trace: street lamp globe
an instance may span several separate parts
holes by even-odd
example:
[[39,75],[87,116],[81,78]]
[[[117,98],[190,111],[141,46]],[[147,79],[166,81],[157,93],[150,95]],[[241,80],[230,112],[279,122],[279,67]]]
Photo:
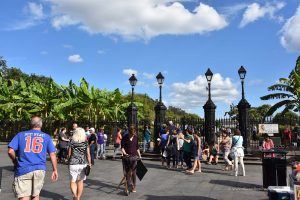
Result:
[[136,84],[137,82],[137,80],[134,74],[132,74],[132,75],[129,79],[130,84],[133,88]]
[[238,71],[239,76],[242,81],[245,79],[246,73],[247,73],[245,68],[244,68],[242,65]]
[[206,78],[209,84],[210,82],[211,84],[211,82],[213,75],[212,71],[211,71],[209,67],[207,71],[205,74]]
[[159,73],[156,77],[157,81],[160,86],[162,85],[164,81],[164,77],[160,71]]

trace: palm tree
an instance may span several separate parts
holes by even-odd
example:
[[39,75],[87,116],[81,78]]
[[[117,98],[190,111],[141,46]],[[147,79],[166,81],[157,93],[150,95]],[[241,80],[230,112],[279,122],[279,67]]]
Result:
[[297,60],[295,68],[293,69],[288,78],[281,78],[279,79],[279,83],[277,83],[269,87],[268,86],[268,90],[274,92],[274,93],[267,95],[261,97],[261,100],[266,100],[279,99],[282,100],[278,102],[272,106],[271,107],[266,114],[266,116],[270,116],[271,115],[277,110],[282,107],[284,107],[284,108],[282,112],[284,113],[290,110],[294,111],[295,112],[299,112],[300,110],[300,55]]

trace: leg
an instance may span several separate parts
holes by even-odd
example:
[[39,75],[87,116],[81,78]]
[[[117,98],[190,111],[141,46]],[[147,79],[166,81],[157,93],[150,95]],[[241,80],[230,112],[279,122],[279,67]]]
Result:
[[146,148],[147,142],[148,141],[144,140],[143,145],[143,152],[146,152]]
[[229,156],[230,151],[225,151],[224,153],[224,157],[225,163],[229,164],[227,165],[232,165],[232,163],[228,158],[228,154]]
[[209,160],[207,164],[211,164],[212,160],[214,156],[212,155],[210,155]]
[[[32,198],[30,197],[21,197],[23,198],[19,198],[19,200],[30,200]],[[35,198],[34,200],[36,200]]]
[[90,150],[91,160],[91,164],[94,165],[95,149],[95,144],[91,144],[93,145],[90,145]]
[[76,182],[72,182],[71,180],[70,184],[70,188],[73,196],[73,199],[77,199],[77,186]]
[[216,155],[215,158],[215,164],[218,164],[218,157],[220,156]]
[[234,163],[235,167],[234,165],[234,170],[235,174],[233,175],[237,176],[238,174],[238,158],[239,157],[235,156]]
[[97,159],[100,158],[101,148],[100,149],[100,144],[97,144],[97,150],[96,157]]
[[242,173],[244,173],[241,175],[245,176],[245,168],[243,160],[243,157],[239,157],[239,161],[241,165],[242,169]]
[[197,160],[198,166],[198,172],[201,172],[201,161],[199,160]]
[[137,162],[136,158],[133,157],[131,161],[132,163],[132,167],[131,172],[132,170],[132,192],[136,192],[136,170]]
[[84,184],[83,186],[83,180],[79,180],[81,181],[77,181],[77,200],[80,200],[81,196],[82,196]]

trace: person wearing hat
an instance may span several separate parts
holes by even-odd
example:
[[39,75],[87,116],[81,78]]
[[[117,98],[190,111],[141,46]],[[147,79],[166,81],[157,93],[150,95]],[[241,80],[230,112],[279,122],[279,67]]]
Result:
[[97,142],[97,138],[95,133],[95,129],[94,128],[90,128],[89,130],[91,134],[90,135],[89,140],[88,138],[88,143],[90,147],[91,163],[93,166],[94,164],[95,154]]

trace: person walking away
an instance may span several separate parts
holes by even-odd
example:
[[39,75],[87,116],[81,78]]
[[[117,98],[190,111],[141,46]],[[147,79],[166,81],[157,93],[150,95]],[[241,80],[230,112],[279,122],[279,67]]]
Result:
[[172,151],[171,154],[172,161],[173,165],[172,164],[173,169],[177,169],[178,165],[178,155],[179,147],[179,143],[177,135],[177,132],[174,128],[173,133],[169,138],[170,138],[171,150]]
[[[180,129],[176,132],[178,132],[177,136],[178,140],[178,164],[180,163],[180,167],[183,168],[183,148],[184,140],[182,139],[184,136],[181,129]],[[179,164],[178,166],[177,164],[177,168],[179,168]]]
[[[141,156],[138,143],[138,139],[136,134],[136,130],[134,125],[129,126],[129,134],[125,135],[121,142],[121,150],[124,157],[124,162],[126,175],[127,185],[129,187],[131,187],[131,192],[135,193],[136,191],[136,174],[137,158],[141,159]],[[125,193],[128,194],[128,190],[125,189]]]
[[144,143],[143,144],[143,151],[144,153],[149,150],[151,139],[151,133],[148,126],[146,125],[144,129],[143,135],[143,139]]
[[168,128],[166,128],[162,130],[163,132],[160,136],[160,138],[158,146],[160,147],[162,158],[162,166],[164,166],[164,162],[165,162],[168,155],[165,154],[167,154],[167,150],[166,149],[169,137],[169,133]]
[[114,146],[113,160],[115,160],[117,154],[121,148],[121,141],[122,139],[121,130],[118,126],[117,131],[115,135]]
[[192,133],[194,132],[190,129],[189,130],[185,130],[185,134],[183,138],[182,139],[184,140],[183,147],[183,154],[184,160],[187,166],[187,170],[188,170],[192,169],[191,156],[192,152],[191,143],[193,139]]
[[194,138],[192,142],[193,146],[193,150],[194,162],[192,169],[188,170],[187,173],[194,174],[195,171],[198,166],[198,171],[196,172],[201,172],[201,164],[200,160],[202,159],[202,155],[201,142],[201,138],[199,137],[199,133],[198,131],[194,131],[193,135],[193,139]]
[[97,134],[97,155],[96,153],[97,159],[105,159],[105,143],[104,128],[102,127],[100,128],[99,129],[99,130]]
[[84,186],[83,181],[86,180],[85,169],[87,167],[87,163],[91,168],[91,162],[90,149],[86,140],[86,134],[83,128],[78,128],[74,130],[72,139],[70,143],[70,147],[68,152],[69,162],[70,185],[70,188],[73,195],[73,200],[80,200],[83,192]]
[[228,131],[223,131],[222,136],[221,145],[224,157],[225,165],[225,166],[224,170],[226,171],[231,170],[233,169],[233,165],[231,161],[230,161],[228,157],[230,153],[232,142],[231,138],[230,137],[230,133],[226,132]]
[[54,146],[51,138],[48,134],[41,131],[42,125],[42,118],[35,116],[31,118],[30,125],[31,130],[21,132],[16,135],[8,145],[8,155],[12,161],[14,165],[15,173],[13,184],[13,188],[16,195],[19,200],[26,200],[30,199],[35,200],[39,200],[39,195],[41,190],[43,186],[46,168],[46,154],[49,153],[52,166],[52,175],[51,177],[52,181],[57,181],[58,177],[56,156],[55,152],[56,150]]
[[65,127],[61,128],[61,130],[59,134],[59,154],[58,156],[59,162],[64,163],[68,162],[67,161],[67,154],[68,144],[70,140],[68,138],[66,134],[66,130],[67,131]]
[[283,139],[285,147],[287,147],[291,142],[292,133],[288,125],[286,125],[284,130],[283,133]]
[[95,132],[95,129],[93,128],[88,129],[90,130],[90,136],[88,142],[90,148],[91,164],[94,165],[94,161],[96,152],[94,151],[96,151],[97,139]]
[[240,130],[236,129],[234,133],[234,135],[232,139],[232,150],[230,150],[234,152],[234,175],[237,176],[238,174],[238,163],[240,163],[242,168],[242,175],[245,176],[245,168],[243,159],[244,157],[244,147],[242,146],[243,142],[243,136],[242,138]]

